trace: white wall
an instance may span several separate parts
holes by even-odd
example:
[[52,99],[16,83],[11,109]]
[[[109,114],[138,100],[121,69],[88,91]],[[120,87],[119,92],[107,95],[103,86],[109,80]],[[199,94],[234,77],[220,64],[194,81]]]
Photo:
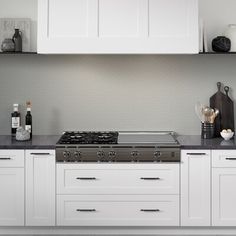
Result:
[[[194,106],[197,101],[207,103],[209,98],[216,90],[216,82],[221,81],[232,88],[231,94],[235,98],[236,80],[236,55],[215,55],[175,56],[73,56],[13,55],[0,55],[0,134],[10,134],[10,113],[12,109],[12,104],[17,102],[24,105],[25,101],[31,99],[33,106],[33,126],[35,134],[58,134],[64,130],[174,130],[182,134],[200,134],[200,124],[194,112]],[[216,0],[201,0],[201,13],[208,19],[209,35],[215,36],[225,28],[228,23],[236,22],[236,15],[234,11],[236,4],[235,0],[220,1]],[[30,17],[36,20],[36,0],[1,0],[0,17]],[[232,13],[222,14],[221,9],[227,8]],[[219,19],[219,14],[224,16],[221,24],[217,23]],[[227,6],[226,2],[232,5]],[[222,1],[224,5],[220,6]]]

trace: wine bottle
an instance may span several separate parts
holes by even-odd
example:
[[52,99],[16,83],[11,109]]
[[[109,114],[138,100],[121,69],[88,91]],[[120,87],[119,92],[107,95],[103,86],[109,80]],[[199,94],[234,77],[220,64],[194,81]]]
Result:
[[16,135],[17,128],[21,127],[20,126],[21,119],[20,121],[19,105],[17,104],[13,104],[13,113],[11,115],[12,119],[11,132],[13,137],[17,136]]
[[26,103],[27,109],[27,113],[25,117],[25,130],[27,130],[30,134],[31,139],[32,137],[32,122],[31,107],[31,102],[29,101],[27,102]]

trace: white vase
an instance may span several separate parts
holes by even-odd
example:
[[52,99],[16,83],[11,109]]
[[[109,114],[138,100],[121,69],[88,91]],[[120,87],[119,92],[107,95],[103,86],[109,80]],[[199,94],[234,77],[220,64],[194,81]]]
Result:
[[231,48],[230,52],[236,52],[236,24],[229,24],[227,29],[225,33],[225,36],[229,38],[231,41]]

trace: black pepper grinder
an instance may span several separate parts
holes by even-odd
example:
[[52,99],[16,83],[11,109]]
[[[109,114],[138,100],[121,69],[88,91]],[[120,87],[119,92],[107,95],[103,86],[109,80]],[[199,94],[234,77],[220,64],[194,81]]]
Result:
[[21,35],[22,33],[19,29],[15,29],[15,32],[12,39],[15,45],[15,52],[22,52],[22,37]]

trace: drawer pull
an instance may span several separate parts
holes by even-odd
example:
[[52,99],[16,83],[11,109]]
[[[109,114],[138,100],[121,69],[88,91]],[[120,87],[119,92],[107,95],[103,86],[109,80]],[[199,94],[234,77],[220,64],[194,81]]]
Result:
[[96,180],[96,178],[94,177],[79,177],[75,179],[82,180]]
[[78,209],[75,211],[82,212],[96,212],[96,209]]
[[226,160],[236,160],[236,158],[226,158]]
[[0,158],[0,160],[11,160],[11,158]]
[[145,177],[142,177],[139,179],[144,180],[160,180],[160,178],[158,177],[149,178]]
[[187,153],[187,155],[197,156],[204,155],[208,155],[205,153]]
[[29,153],[32,155],[42,155],[40,156],[50,155],[50,153]]
[[158,209],[142,209],[139,211],[146,212],[160,212],[160,210]]

